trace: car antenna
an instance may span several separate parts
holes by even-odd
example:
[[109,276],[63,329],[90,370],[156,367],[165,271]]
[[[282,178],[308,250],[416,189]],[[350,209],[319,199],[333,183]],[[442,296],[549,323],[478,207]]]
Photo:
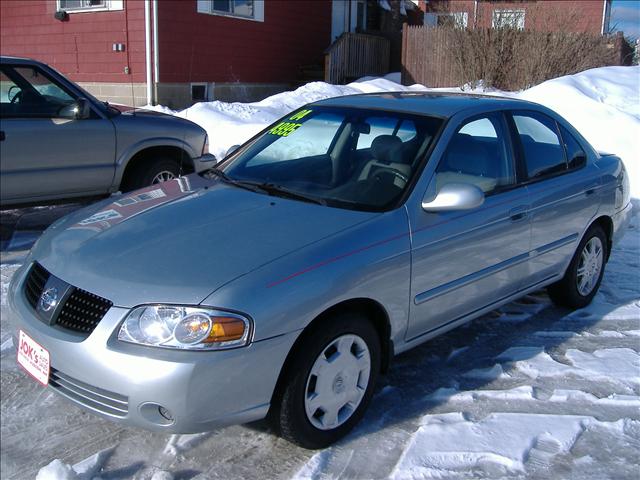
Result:
[[[188,80],[189,78],[189,85],[191,84],[192,78],[193,67],[195,51],[195,43],[192,38],[189,71]],[[179,171],[179,176],[181,176],[183,172],[183,166],[185,152],[182,149],[180,156]],[[189,105],[185,110],[185,116],[184,118],[188,120],[188,110],[191,105]],[[186,129],[183,132],[183,141],[186,145]],[[195,170],[195,164],[194,166],[194,172]]]
[[131,61],[130,63],[129,34],[128,9],[125,5],[124,11],[125,19],[125,50],[127,63],[125,67],[125,72],[130,78],[132,115],[134,116],[136,115],[135,92],[133,80],[133,76],[130,69]]

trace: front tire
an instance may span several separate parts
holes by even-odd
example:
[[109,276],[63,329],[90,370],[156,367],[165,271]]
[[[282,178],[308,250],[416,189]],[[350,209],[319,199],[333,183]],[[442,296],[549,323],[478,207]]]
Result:
[[603,277],[606,260],[608,256],[606,235],[600,226],[594,225],[587,232],[580,243],[562,280],[550,286],[548,292],[553,302],[559,305],[574,309],[582,308],[588,305],[596,294],[598,290]]
[[371,399],[380,367],[380,339],[374,327],[363,315],[350,313],[335,316],[319,324],[307,333],[291,359],[281,395],[275,397],[275,411],[271,418],[283,438],[304,448],[314,449],[326,447],[346,435],[362,417]]
[[179,166],[177,162],[171,158],[167,157],[157,157],[143,162],[135,167],[126,180],[126,186],[123,191],[129,191],[168,181],[179,176]]

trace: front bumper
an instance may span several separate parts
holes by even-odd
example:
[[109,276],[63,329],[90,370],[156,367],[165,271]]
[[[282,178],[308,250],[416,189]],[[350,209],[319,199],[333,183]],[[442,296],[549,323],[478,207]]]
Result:
[[208,153],[193,159],[194,169],[197,174],[203,171],[211,168],[215,166],[218,161],[214,155]]
[[[9,293],[9,305],[14,317],[14,334],[20,329],[49,351],[51,366],[50,388],[92,412],[118,422],[151,430],[172,433],[197,433],[227,425],[245,423],[265,418],[280,370],[297,336],[296,332],[251,344],[247,347],[223,351],[197,352],[179,351],[134,345],[121,342],[116,339],[117,331],[129,309],[112,307],[88,337],[45,324],[35,316],[23,293],[23,284],[28,268],[23,267],[16,274]],[[160,405],[169,411],[172,422],[160,414]]]

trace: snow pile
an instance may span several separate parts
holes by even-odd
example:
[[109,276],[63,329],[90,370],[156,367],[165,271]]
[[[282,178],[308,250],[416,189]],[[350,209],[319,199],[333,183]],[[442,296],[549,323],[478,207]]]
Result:
[[[542,104],[558,112],[577,128],[596,149],[621,156],[630,172],[633,196],[640,199],[640,152],[638,146],[640,135],[640,67],[604,67],[550,80],[521,92],[509,92],[472,90],[472,92],[514,97]],[[421,85],[404,86],[400,84],[399,73],[393,73],[381,78],[366,77],[347,85],[333,85],[322,82],[311,82],[295,90],[278,94],[254,103],[203,102],[181,111],[174,111],[162,106],[146,107],[154,110],[172,114],[191,120],[205,128],[209,134],[210,150],[217,158],[223,158],[230,147],[244,142],[281,117],[307,103],[337,96],[388,91],[416,91],[463,92],[461,88],[427,88]]]
[[59,459],[55,459],[47,465],[39,470],[35,480],[92,480],[101,470],[104,464],[114,451],[115,447],[111,447],[100,451],[84,460],[72,466],[63,462]]
[[614,431],[622,430],[623,422],[599,422],[591,417],[564,415],[547,415],[519,413],[494,413],[477,422],[467,419],[464,414],[455,412],[435,415],[425,415],[422,424],[406,448],[392,475],[393,479],[442,477],[442,472],[462,474],[472,473],[479,476],[500,477],[507,475],[534,471],[552,465],[555,456],[567,453],[583,430],[594,423]]

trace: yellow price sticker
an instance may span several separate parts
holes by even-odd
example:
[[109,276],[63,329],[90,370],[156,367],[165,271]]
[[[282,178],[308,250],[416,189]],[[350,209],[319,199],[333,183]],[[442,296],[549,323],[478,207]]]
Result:
[[301,123],[281,122],[268,131],[271,134],[281,136],[287,136],[293,132],[302,125]]
[[293,121],[302,119],[310,113],[313,111],[309,109],[307,109],[299,111],[288,119]]

